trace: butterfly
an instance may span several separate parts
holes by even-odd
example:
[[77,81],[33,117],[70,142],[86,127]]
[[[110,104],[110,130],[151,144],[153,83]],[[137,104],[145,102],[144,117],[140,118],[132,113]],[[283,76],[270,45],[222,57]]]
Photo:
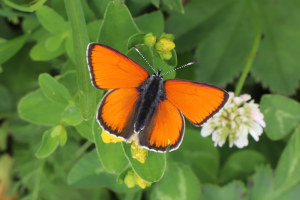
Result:
[[[108,46],[98,43],[89,43],[87,47],[87,61],[92,84],[96,89],[109,90],[102,99],[96,117],[97,121],[102,128],[109,133],[126,141],[131,141],[134,135],[139,146],[152,151],[163,152],[176,150],[180,145],[184,136],[185,124],[184,115],[194,126],[200,126],[220,110],[224,106],[227,101],[229,96],[226,91],[211,85],[184,80],[176,79],[163,80],[163,75],[160,70],[149,75],[146,69],[128,57]],[[138,52],[145,60],[149,64],[137,48],[135,48]],[[188,63],[186,66],[194,63]]]

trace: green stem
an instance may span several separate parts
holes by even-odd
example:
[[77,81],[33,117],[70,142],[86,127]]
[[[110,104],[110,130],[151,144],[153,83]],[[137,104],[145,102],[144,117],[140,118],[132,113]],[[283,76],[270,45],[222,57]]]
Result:
[[254,22],[256,26],[256,33],[252,49],[247,59],[247,62],[244,68],[241,76],[239,80],[235,89],[235,96],[238,96],[240,93],[242,89],[248,74],[251,68],[253,61],[255,58],[261,40],[261,36],[262,32],[261,29],[261,25],[260,21],[257,16],[257,14],[255,11],[254,6],[251,1],[248,1],[249,5],[249,9],[251,10]]
[[256,32],[256,34],[253,46],[251,51],[247,60],[247,62],[244,68],[241,76],[239,80],[235,89],[235,96],[238,96],[240,93],[244,84],[248,74],[251,68],[253,61],[255,57],[255,55],[258,49],[261,38],[261,32],[260,30]]

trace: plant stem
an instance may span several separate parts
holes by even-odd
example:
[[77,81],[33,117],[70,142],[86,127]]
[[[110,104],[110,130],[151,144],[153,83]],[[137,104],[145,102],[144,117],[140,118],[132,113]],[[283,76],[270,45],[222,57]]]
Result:
[[256,53],[258,50],[259,45],[261,40],[261,32],[262,34],[261,28],[261,24],[259,20],[257,19],[256,14],[254,10],[253,5],[250,5],[252,13],[253,13],[254,21],[256,25],[256,33],[252,49],[248,57],[247,61],[240,78],[235,89],[235,96],[238,96],[240,93],[244,84],[248,74],[250,70],[254,59],[255,59]]

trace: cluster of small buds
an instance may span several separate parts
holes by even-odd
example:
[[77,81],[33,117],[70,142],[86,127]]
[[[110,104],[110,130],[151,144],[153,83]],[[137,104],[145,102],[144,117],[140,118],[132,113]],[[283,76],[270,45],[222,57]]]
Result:
[[175,39],[174,35],[170,34],[164,33],[160,36],[158,40],[156,40],[156,37],[151,33],[149,33],[144,36],[144,43],[152,48],[154,47],[154,48],[159,54],[162,59],[166,60],[170,60],[172,57],[172,52],[171,52],[175,47],[175,43],[172,41]]
[[128,170],[124,178],[124,182],[128,188],[132,188],[136,185],[137,185],[141,188],[144,189],[148,186],[146,185],[150,185],[151,184],[145,181],[137,175],[135,173],[133,170]]
[[254,103],[254,99],[250,101],[251,97],[250,95],[246,94],[237,97],[231,92],[229,92],[230,97],[227,103],[222,110],[204,124],[201,131],[201,135],[204,137],[211,135],[216,147],[217,146],[223,146],[225,142],[227,137],[229,138],[229,146],[231,147],[234,145],[238,147],[238,148],[242,148],[248,145],[248,134],[250,134],[256,142],[259,140],[259,136],[263,133],[263,129],[266,125],[263,119],[264,117],[262,113],[260,112],[258,104]]
[[[148,153],[149,152],[145,149],[139,147],[136,143],[135,139],[132,140],[131,149],[132,157],[141,163],[145,163]],[[104,130],[102,130],[101,137],[104,143],[114,143],[123,142],[124,140],[120,138],[114,136],[110,134]]]

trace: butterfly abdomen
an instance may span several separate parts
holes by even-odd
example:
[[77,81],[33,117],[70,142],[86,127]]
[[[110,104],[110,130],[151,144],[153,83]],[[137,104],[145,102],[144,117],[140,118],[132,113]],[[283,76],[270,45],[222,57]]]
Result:
[[142,84],[137,88],[140,92],[140,96],[137,104],[137,108],[134,123],[134,130],[137,134],[138,133],[144,128],[146,123],[150,120],[152,115],[156,112],[159,101],[165,99],[165,95],[163,85],[163,81],[161,77],[155,76],[151,76]]

